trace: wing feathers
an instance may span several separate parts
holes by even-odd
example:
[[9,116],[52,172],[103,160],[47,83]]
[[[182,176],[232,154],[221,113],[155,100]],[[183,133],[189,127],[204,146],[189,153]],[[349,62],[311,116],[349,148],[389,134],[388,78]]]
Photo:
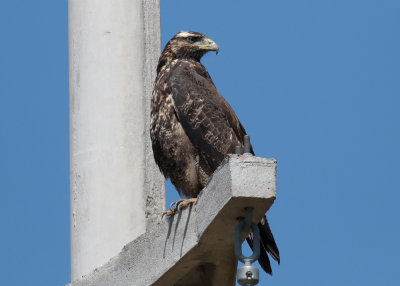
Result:
[[213,172],[220,165],[226,154],[234,152],[236,145],[243,144],[243,138],[246,133],[234,112],[227,102],[218,92],[204,67],[198,62],[181,60],[173,68],[174,72],[169,78],[170,85],[167,90],[169,90],[174,100],[174,106],[176,114],[186,133],[193,143],[198,149],[203,151],[207,161],[210,164]]

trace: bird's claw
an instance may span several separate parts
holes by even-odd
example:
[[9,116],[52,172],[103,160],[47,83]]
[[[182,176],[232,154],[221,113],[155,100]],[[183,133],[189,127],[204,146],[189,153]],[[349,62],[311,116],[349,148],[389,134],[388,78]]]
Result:
[[172,208],[172,206],[174,206],[178,207],[179,205],[180,204],[186,200],[184,199],[180,199],[176,201],[174,201],[170,204],[170,208]]
[[163,219],[165,215],[166,216],[171,216],[175,214],[176,212],[176,208],[174,209],[170,209],[165,212],[162,213],[162,215],[161,219]]
[[[163,213],[161,219],[163,219],[165,215],[169,217],[175,215],[177,211],[178,212],[185,208],[189,205],[195,203],[197,200],[197,198],[191,198],[186,200],[185,199],[181,199],[177,201],[172,202],[170,205],[171,209],[170,209]],[[172,210],[172,206],[175,206],[174,210],[173,208]]]
[[197,201],[197,198],[189,198],[191,199],[184,200],[177,205],[178,211],[180,211],[182,209],[186,208],[188,205],[193,204]]

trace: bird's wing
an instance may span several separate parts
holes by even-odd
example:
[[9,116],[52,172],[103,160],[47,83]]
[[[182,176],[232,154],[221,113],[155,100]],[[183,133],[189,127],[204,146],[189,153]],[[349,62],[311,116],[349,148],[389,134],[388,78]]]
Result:
[[198,62],[182,60],[171,68],[170,76],[166,81],[169,85],[166,89],[168,94],[172,95],[174,102],[176,115],[186,133],[194,146],[196,146],[203,155],[213,170],[217,168],[227,154],[234,153],[235,146],[243,144],[243,138],[246,133],[238,118],[229,104],[218,92],[205,68]]

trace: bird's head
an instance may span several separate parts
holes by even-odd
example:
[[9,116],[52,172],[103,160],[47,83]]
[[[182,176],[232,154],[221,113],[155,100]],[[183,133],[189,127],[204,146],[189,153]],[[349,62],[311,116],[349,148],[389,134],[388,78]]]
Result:
[[219,49],[217,44],[212,40],[207,37],[203,34],[197,32],[181,31],[172,38],[168,43],[165,48],[165,50],[169,49],[174,53],[177,58],[181,57],[183,58],[187,57],[194,58],[199,60],[203,55],[209,51],[215,51],[217,54]]
[[217,44],[202,33],[195,32],[189,31],[181,31],[174,36],[167,44],[164,49],[160,58],[159,65],[156,71],[158,71],[169,62],[175,59],[186,58],[195,60],[199,62],[203,55],[209,51],[214,51],[218,53],[219,48]]

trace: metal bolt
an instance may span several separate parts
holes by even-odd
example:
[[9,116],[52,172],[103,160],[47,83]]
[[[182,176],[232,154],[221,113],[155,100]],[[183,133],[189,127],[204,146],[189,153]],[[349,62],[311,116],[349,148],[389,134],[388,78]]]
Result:
[[251,147],[250,142],[250,137],[249,135],[245,135],[244,138],[244,154],[248,154],[252,153],[249,151],[251,150],[250,145]]
[[235,147],[235,154],[241,155],[242,153],[242,147],[239,145]]

